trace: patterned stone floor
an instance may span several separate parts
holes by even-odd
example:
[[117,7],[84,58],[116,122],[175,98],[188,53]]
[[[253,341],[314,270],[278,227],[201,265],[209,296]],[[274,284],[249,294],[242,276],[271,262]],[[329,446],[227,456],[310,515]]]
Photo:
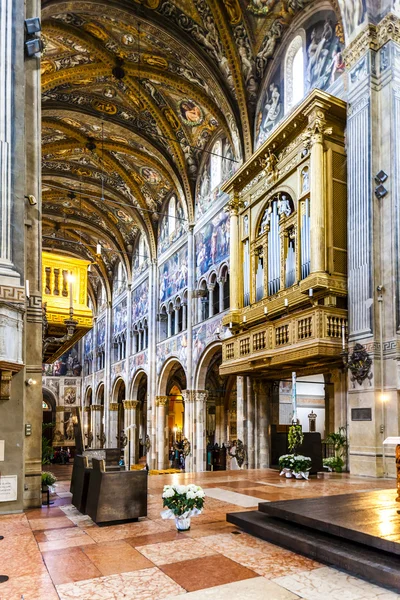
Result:
[[[69,483],[66,479],[59,481],[53,507],[30,510],[24,514],[0,516],[0,533],[6,537],[0,544],[0,573],[9,575],[9,581],[0,585],[0,600],[118,600],[122,599],[143,600],[173,599],[183,596],[189,600],[262,600],[282,600],[300,598],[311,600],[400,600],[400,595],[376,586],[243,533],[225,521],[226,512],[252,510],[260,500],[268,501],[321,496],[394,487],[394,480],[358,478],[346,475],[325,477],[308,481],[282,480],[275,470],[255,470],[157,476],[149,477],[149,495],[148,518],[133,523],[99,528],[86,516],[80,514],[70,505]],[[204,514],[192,520],[191,532],[177,534],[173,521],[163,521],[160,517],[162,487],[169,482],[195,482],[205,489],[207,497]],[[64,467],[57,473],[61,479],[69,476],[70,468]]]

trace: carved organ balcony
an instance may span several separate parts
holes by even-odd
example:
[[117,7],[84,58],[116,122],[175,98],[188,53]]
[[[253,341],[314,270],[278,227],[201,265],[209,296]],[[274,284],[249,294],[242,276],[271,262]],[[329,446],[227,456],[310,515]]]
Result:
[[91,310],[88,306],[87,285],[88,276],[87,271],[89,261],[61,255],[42,252],[42,289],[43,311],[43,361],[49,363],[53,362],[84,336],[93,326],[93,315]]
[[227,209],[230,213],[231,254],[230,259],[230,312],[222,321],[231,333],[223,342],[223,360],[220,374],[243,373],[255,370],[270,376],[294,369],[300,372],[309,368],[328,369],[332,363],[341,363],[342,336],[347,330],[347,223],[346,160],[344,142],[346,107],[345,102],[315,89],[273,132],[253,156],[222,188],[231,196]]

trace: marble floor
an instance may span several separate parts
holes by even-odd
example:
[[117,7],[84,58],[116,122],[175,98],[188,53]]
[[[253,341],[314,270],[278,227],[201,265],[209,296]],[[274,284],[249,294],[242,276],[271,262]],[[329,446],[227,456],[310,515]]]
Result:
[[[226,522],[226,512],[253,510],[259,502],[332,495],[395,487],[394,480],[371,479],[334,475],[308,481],[284,480],[273,470],[256,470],[149,476],[149,496],[148,517],[137,522],[100,528],[72,507],[68,480],[59,480],[53,506],[46,508],[29,510],[24,514],[0,516],[0,534],[6,538],[0,542],[0,574],[8,574],[9,581],[0,585],[0,600],[151,600],[172,599],[183,596],[189,600],[211,599],[216,600],[281,600],[301,598],[312,600],[400,600],[399,595],[246,534]],[[195,482],[206,490],[206,502],[203,514],[192,520],[192,529],[186,533],[176,533],[174,521],[164,521],[159,517],[162,506],[161,495],[164,484],[172,482],[186,483]],[[60,471],[60,477],[68,477],[71,469],[65,468]]]

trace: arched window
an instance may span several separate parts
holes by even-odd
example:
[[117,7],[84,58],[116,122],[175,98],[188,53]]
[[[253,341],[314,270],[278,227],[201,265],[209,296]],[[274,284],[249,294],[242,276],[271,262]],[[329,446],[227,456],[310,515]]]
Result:
[[211,191],[220,184],[222,177],[222,140],[217,140],[212,149],[210,168],[211,166]]
[[305,85],[304,80],[305,76],[304,61],[304,47],[303,38],[301,35],[297,35],[290,44],[286,53],[285,62],[285,113],[289,112],[295,105],[303,99],[305,90]]
[[168,207],[168,231],[170,237],[176,229],[176,200],[175,196],[172,196],[169,202]]

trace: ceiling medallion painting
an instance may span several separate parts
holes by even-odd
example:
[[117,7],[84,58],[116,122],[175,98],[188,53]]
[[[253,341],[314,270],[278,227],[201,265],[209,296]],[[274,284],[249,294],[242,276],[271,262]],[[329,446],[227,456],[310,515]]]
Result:
[[248,6],[248,10],[252,13],[257,16],[261,16],[269,14],[276,4],[278,0],[251,0]]
[[204,120],[203,112],[199,106],[192,100],[187,99],[183,99],[179,104],[179,109],[182,121],[190,127],[195,127],[201,124]]

